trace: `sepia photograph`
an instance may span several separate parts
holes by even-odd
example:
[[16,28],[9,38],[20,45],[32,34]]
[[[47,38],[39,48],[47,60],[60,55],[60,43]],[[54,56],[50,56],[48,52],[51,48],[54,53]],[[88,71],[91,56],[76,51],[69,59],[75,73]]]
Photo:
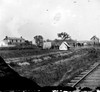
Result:
[[50,92],[100,92],[100,0],[0,0],[0,92],[45,92],[43,91]]

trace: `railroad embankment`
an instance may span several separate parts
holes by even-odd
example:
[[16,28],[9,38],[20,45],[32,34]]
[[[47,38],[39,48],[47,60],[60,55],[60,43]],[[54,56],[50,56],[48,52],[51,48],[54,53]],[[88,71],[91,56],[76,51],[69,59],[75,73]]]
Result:
[[58,85],[62,86],[66,85],[67,81],[68,82],[77,75],[79,74],[88,68],[93,64],[100,61],[100,49],[98,48],[93,47],[89,48],[82,48],[74,51],[70,53],[60,54],[62,53],[53,55],[44,58],[44,57],[39,58],[39,62],[36,61],[36,63],[33,58],[29,59],[26,59],[21,61],[21,63],[19,62],[15,63],[15,62],[10,64],[12,68],[16,71],[22,76],[26,77],[32,80],[34,79],[40,86],[58,86]]

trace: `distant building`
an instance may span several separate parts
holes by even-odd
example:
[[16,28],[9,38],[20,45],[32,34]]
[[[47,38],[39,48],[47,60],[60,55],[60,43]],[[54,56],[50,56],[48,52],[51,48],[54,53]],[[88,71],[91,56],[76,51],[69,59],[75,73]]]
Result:
[[93,44],[98,44],[99,42],[99,38],[95,36],[94,36],[90,39]]
[[0,43],[0,47],[6,47],[19,45],[25,43],[26,40],[24,38],[20,37],[21,38],[14,37],[10,37],[6,36]]
[[21,37],[20,38],[14,37],[10,37],[6,36],[3,40],[9,44],[12,45],[18,44],[25,43],[25,39]]

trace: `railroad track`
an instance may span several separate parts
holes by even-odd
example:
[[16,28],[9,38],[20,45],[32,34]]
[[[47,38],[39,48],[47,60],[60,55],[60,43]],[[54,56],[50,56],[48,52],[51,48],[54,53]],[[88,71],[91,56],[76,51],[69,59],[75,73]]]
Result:
[[100,63],[95,63],[95,64],[91,66],[88,70],[86,70],[79,75],[77,76],[68,83],[67,82],[67,86],[78,87],[89,87],[93,89],[94,87],[94,89],[98,86],[100,86]]

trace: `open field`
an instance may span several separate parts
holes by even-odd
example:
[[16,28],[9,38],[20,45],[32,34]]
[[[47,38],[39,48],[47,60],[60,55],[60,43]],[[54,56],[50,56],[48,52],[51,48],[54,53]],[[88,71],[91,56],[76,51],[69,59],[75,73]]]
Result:
[[47,50],[33,49],[27,49],[29,50],[26,49],[24,50],[0,50],[0,56],[4,58],[4,59],[9,58],[23,57],[29,56],[38,55],[44,54],[52,52],[57,52],[59,50]]
[[[100,50],[99,48],[91,47],[89,48],[80,48],[82,49],[75,50],[71,53],[67,54],[63,56],[60,55],[56,57],[54,56],[49,56],[53,58],[48,60],[43,60],[43,62],[34,63],[32,59],[27,59],[19,62],[28,62],[28,64],[24,65],[18,65],[18,63],[10,64],[12,68],[16,71],[22,76],[29,78],[36,81],[39,84],[37,85],[44,86],[59,86],[57,85],[63,86],[78,74],[80,74],[80,73],[88,68],[90,68],[88,67],[96,62],[100,62]],[[40,59],[42,59],[41,57]]]

